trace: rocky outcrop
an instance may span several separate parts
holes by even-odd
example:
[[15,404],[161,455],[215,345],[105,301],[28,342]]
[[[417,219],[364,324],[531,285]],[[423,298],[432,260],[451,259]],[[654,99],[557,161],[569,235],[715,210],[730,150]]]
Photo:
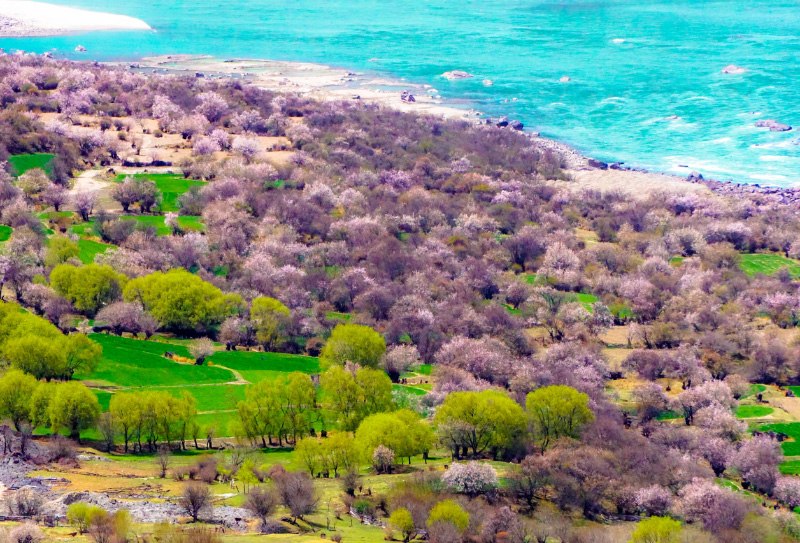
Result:
[[765,120],[760,120],[755,123],[755,126],[758,127],[768,128],[771,132],[783,132],[792,130],[792,126],[782,123],[778,122],[773,119],[763,119]]
[[487,87],[492,86],[493,86],[494,82],[490,79],[484,79],[482,83],[483,83],[483,85]]
[[571,78],[567,76],[562,76],[559,80],[559,82],[563,83],[570,82],[571,80]]
[[[167,501],[160,502],[141,500],[125,500],[114,498],[102,493],[82,492],[68,492],[46,503],[45,507],[48,513],[57,516],[64,516],[69,505],[76,502],[83,502],[98,506],[111,513],[124,509],[129,511],[134,521],[144,523],[171,522],[186,515],[185,511],[179,504]],[[244,509],[230,506],[208,508],[202,519],[225,526],[238,531],[248,531],[247,521],[252,518],[250,513]]]
[[463,79],[472,78],[473,75],[465,71],[456,70],[454,71],[449,71],[442,74],[442,77],[449,80],[459,80]]

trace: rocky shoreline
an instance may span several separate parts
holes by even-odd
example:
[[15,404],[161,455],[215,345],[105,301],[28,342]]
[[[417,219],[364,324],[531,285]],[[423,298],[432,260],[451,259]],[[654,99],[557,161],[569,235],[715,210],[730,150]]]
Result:
[[[263,88],[279,92],[295,92],[323,100],[357,100],[415,113],[453,118],[513,130],[524,131],[523,123],[506,117],[490,118],[475,109],[463,109],[450,106],[436,94],[436,89],[428,85],[417,85],[402,81],[387,81],[328,66],[297,62],[268,61],[247,59],[216,59],[209,57],[186,55],[142,58],[138,63],[124,65],[130,70],[181,74],[192,73],[197,77],[234,77],[243,79]],[[756,194],[770,197],[781,203],[790,204],[800,201],[800,188],[783,188],[708,179],[698,172],[692,172],[686,177],[670,173],[652,172],[642,168],[628,166],[621,162],[607,163],[586,156],[567,144],[542,136],[537,132],[525,131],[534,146],[544,152],[552,152],[561,155],[566,170],[604,170],[634,172],[659,178],[666,176],[681,182],[704,185],[713,193],[736,196],[751,196]],[[398,91],[373,89],[369,85],[398,86]],[[453,74],[460,76],[466,72],[455,71],[442,74],[447,79],[457,79]],[[784,126],[774,121],[766,128],[777,127],[784,130]]]

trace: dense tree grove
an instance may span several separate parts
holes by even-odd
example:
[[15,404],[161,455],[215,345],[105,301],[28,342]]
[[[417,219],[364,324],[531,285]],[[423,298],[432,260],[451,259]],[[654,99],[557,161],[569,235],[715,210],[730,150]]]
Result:
[[[406,542],[423,533],[433,543],[583,541],[569,519],[604,520],[641,516],[630,541],[785,541],[800,534],[795,518],[760,506],[770,498],[792,508],[800,505],[800,485],[778,469],[784,455],[775,435],[752,435],[734,412],[752,385],[800,385],[800,346],[788,336],[800,323],[800,282],[796,281],[800,236],[799,210],[768,190],[721,196],[712,182],[696,191],[641,194],[575,188],[563,158],[517,130],[402,113],[356,102],[322,102],[260,90],[240,80],[136,74],[125,70],[17,55],[0,57],[0,161],[17,154],[53,153],[52,167],[15,176],[10,166],[0,170],[0,222],[14,230],[0,249],[0,298],[0,327],[0,415],[23,433],[41,425],[76,436],[94,424],[110,448],[118,438],[134,453],[213,437],[213,428],[200,428],[194,397],[159,391],[117,391],[103,417],[94,393],[70,379],[94,369],[102,353],[86,333],[91,318],[96,331],[151,337],[157,332],[192,338],[190,353],[201,364],[220,342],[226,350],[253,349],[320,356],[322,374],[292,373],[248,385],[232,409],[237,439],[259,447],[293,445],[300,470],[265,476],[253,465],[203,466],[211,481],[237,476],[251,489],[246,502],[264,524],[279,500],[295,523],[317,507],[312,477],[341,477],[349,509],[363,516],[377,506]],[[73,171],[117,163],[133,119],[155,122],[159,133],[186,141],[187,157],[171,166],[195,183],[169,208],[154,182],[123,176],[108,195],[117,212],[91,194],[68,192]],[[419,471],[374,500],[358,504],[354,495],[360,465],[383,475],[404,469],[436,448],[450,453],[449,470],[444,475]],[[50,209],[76,211],[73,219],[113,247],[82,265],[80,246],[62,218],[50,219],[51,236],[37,214]],[[183,507],[197,521],[208,501],[207,489],[191,483],[183,494]],[[277,159],[265,150],[264,137],[278,138],[289,151]],[[781,263],[766,274],[747,266],[758,255]],[[421,381],[420,398],[402,392],[412,368]],[[130,214],[164,217],[162,230],[125,218]],[[82,114],[101,118],[110,128],[80,128]],[[749,495],[714,480],[722,476],[743,485]],[[500,482],[493,461],[507,461]],[[201,224],[196,230],[181,226],[188,217]],[[97,526],[115,522],[108,514]]]

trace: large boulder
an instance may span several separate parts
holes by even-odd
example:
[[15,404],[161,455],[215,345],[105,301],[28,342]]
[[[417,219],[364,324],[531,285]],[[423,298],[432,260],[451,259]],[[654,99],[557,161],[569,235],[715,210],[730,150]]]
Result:
[[724,74],[741,74],[746,72],[747,70],[743,67],[732,64],[722,69],[721,72]]
[[755,127],[763,127],[768,129],[773,132],[783,132],[792,130],[792,127],[783,123],[778,122],[773,119],[763,119],[765,120],[760,120],[755,123]]
[[459,80],[463,79],[472,78],[473,75],[465,71],[456,70],[454,71],[449,71],[442,74],[442,78],[443,77],[449,80]]

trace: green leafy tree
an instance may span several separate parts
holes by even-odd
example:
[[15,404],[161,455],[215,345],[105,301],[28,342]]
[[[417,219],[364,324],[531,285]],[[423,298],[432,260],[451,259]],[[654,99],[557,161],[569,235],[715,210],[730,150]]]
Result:
[[555,385],[538,389],[528,394],[526,401],[527,412],[533,427],[534,433],[544,451],[556,440],[561,437],[578,438],[581,428],[587,423],[594,419],[594,415],[589,406],[589,396],[572,388],[561,385]]
[[101,308],[118,299],[127,280],[126,276],[117,272],[107,265],[90,264],[85,266],[75,266],[67,264],[60,264],[53,269],[50,278],[52,288],[72,303],[77,310],[91,317],[95,315]]
[[197,426],[197,400],[190,392],[185,390],[177,400],[176,413],[177,435],[182,449],[186,450],[185,442],[189,437],[194,427]]
[[245,390],[246,399],[237,403],[237,413],[245,435],[252,440],[260,439],[264,447],[272,443],[272,438],[277,432],[280,425],[279,419],[281,415],[277,387],[274,381],[264,380],[258,383],[247,386]]
[[194,333],[207,331],[212,327],[220,324],[227,317],[241,312],[243,304],[241,296],[234,294],[224,294],[217,287],[182,269],[173,269],[166,273],[158,272],[131,280],[124,289],[125,302],[138,301],[166,328],[176,331]]
[[433,443],[434,439],[433,433],[429,426],[422,421],[420,416],[409,410],[402,410],[392,413],[377,413],[369,416],[362,421],[356,433],[356,442],[362,448],[364,457],[371,458],[375,448],[382,445],[394,451],[396,458],[408,458],[410,465],[411,457],[429,450]]
[[63,348],[63,339],[57,337],[46,337],[34,335],[16,337],[8,341],[2,346],[2,355],[12,366],[32,375],[36,378],[49,380],[60,377],[63,373],[66,365],[66,354]]
[[328,435],[326,439],[322,441],[321,453],[321,467],[328,472],[333,471],[334,477],[337,476],[340,470],[352,470],[357,468],[360,462],[360,452],[357,448],[353,433],[347,432],[339,431]]
[[128,452],[129,442],[133,440],[137,429],[141,427],[141,402],[138,393],[128,393],[121,392],[113,394],[110,401],[109,410],[119,426],[124,442],[124,449],[126,453]]
[[55,394],[56,383],[40,382],[34,391],[30,399],[31,404],[30,409],[31,421],[34,427],[42,426],[46,427],[50,427],[50,405]]
[[78,244],[67,237],[58,235],[50,238],[45,255],[45,266],[51,268],[59,265],[79,256],[80,252]]
[[403,542],[408,543],[413,535],[416,533],[414,522],[411,514],[406,508],[399,508],[392,512],[389,518],[389,522],[397,528],[403,535]]
[[363,419],[368,415],[391,410],[393,402],[391,381],[384,372],[368,368],[360,368],[354,373],[339,366],[333,366],[321,376],[321,385],[329,399],[329,408],[337,415],[342,430],[355,430]]
[[322,450],[322,446],[318,439],[310,437],[298,440],[295,446],[295,456],[308,471],[311,476],[315,476],[321,465]]
[[91,505],[85,502],[75,502],[68,506],[66,515],[68,523],[78,528],[80,533],[86,533],[91,525],[95,523],[97,519],[106,514],[102,508]]
[[640,521],[632,535],[629,543],[680,543],[682,540],[682,527],[680,522],[667,517],[652,517],[647,519]]
[[75,382],[68,382],[57,385],[55,394],[50,405],[50,419],[54,431],[58,431],[62,428],[67,428],[70,438],[79,439],[81,431],[91,428],[99,416],[100,408],[97,397],[85,385]]
[[281,387],[282,413],[285,419],[287,434],[291,433],[293,440],[297,441],[298,437],[310,431],[312,422],[316,419],[317,409],[317,391],[310,376],[301,372],[292,372],[286,381],[280,380],[285,384]]
[[438,503],[432,508],[427,521],[427,525],[431,526],[437,522],[445,522],[453,524],[460,533],[463,533],[469,525],[469,514],[460,506],[455,501],[447,499]]
[[38,379],[69,379],[74,371],[85,367],[90,370],[99,355],[98,347],[83,335],[64,336],[61,331],[47,320],[22,310],[19,305],[0,302],[0,358],[5,363],[32,375]]
[[9,419],[17,431],[21,430],[22,423],[31,421],[31,398],[39,384],[35,378],[17,369],[10,369],[0,380],[0,419]]
[[496,451],[506,448],[524,435],[526,428],[526,417],[521,407],[503,392],[495,390],[485,390],[480,392],[456,392],[449,394],[437,411],[434,420],[440,442],[450,448],[458,458],[462,451],[472,450],[472,455],[477,455],[489,449]]
[[385,340],[375,331],[367,326],[352,324],[339,324],[334,329],[329,339],[320,353],[320,361],[326,365],[343,365],[348,361],[361,366],[373,368],[377,367],[386,348]]
[[272,350],[286,338],[286,330],[290,321],[290,309],[276,299],[268,297],[260,297],[253,300],[250,312],[250,319],[253,324],[258,342],[264,345],[267,350]]
[[102,354],[102,347],[83,334],[72,334],[64,338],[64,347],[65,363],[63,367],[62,377],[66,379],[71,379],[75,373],[90,373],[94,371]]

